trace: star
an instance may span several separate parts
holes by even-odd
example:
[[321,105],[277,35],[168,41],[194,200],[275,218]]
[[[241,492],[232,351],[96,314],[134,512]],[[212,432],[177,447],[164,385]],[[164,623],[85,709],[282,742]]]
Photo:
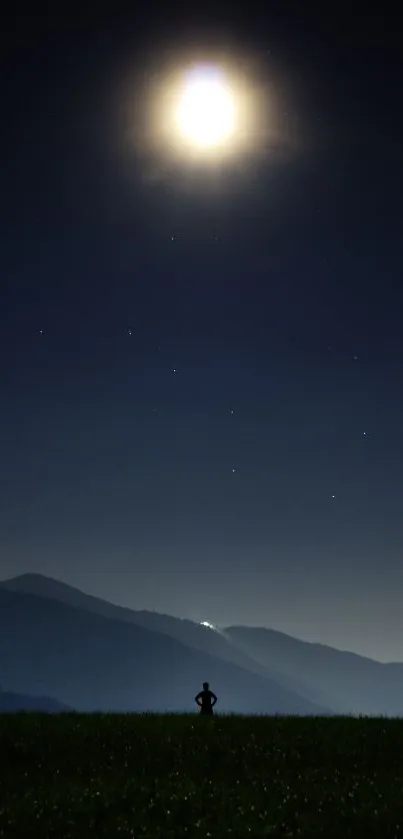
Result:
[[129,337],[130,336],[132,335],[132,331],[129,327],[129,329],[127,329],[127,333]]
[[177,368],[173,368],[173,370],[172,371],[175,376],[178,372],[178,369]]
[[234,410],[232,409],[230,409],[229,413],[231,414],[229,415],[234,415]]
[[234,468],[231,469],[232,474],[234,474],[236,471],[236,469]]

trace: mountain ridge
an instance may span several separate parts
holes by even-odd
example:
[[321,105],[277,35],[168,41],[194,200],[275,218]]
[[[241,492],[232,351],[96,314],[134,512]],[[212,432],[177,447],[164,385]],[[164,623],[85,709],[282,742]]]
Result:
[[259,675],[279,682],[282,686],[299,694],[301,689],[304,698],[331,709],[330,699],[323,690],[312,693],[308,688],[305,695],[305,686],[288,674],[278,673],[268,668],[236,645],[224,630],[213,631],[207,627],[184,618],[179,618],[166,614],[144,610],[135,611],[128,607],[120,606],[83,592],[79,589],[63,582],[40,574],[25,574],[0,583],[0,588],[6,588],[13,591],[22,591],[42,596],[87,609],[108,618],[123,620],[175,638],[188,646],[216,655],[225,660],[230,661]]
[[[53,591],[47,595],[41,594],[56,599],[56,591],[69,590],[85,600],[89,599],[100,604],[105,604],[124,613],[139,616],[143,615],[156,616],[174,621],[180,621],[184,625],[201,626],[201,624],[188,618],[184,618],[172,615],[169,613],[146,609],[139,610],[126,606],[121,605],[89,593],[61,580],[36,572],[28,572],[0,581],[0,588],[4,587],[10,590],[22,590],[27,591],[24,584],[29,583],[51,584]],[[384,666],[403,665],[403,661],[382,662],[377,659],[347,649],[343,649],[318,641],[309,641],[271,627],[256,625],[223,624],[216,628],[223,631],[241,627],[246,630],[252,630],[270,632],[274,633],[279,637],[311,647],[317,647],[337,653],[358,658]]]
[[175,639],[190,650],[201,652],[241,668],[297,695],[299,699],[337,713],[400,715],[403,707],[403,664],[379,662],[350,651],[342,651],[319,642],[305,641],[275,630],[262,627],[229,626],[212,629],[188,620],[145,610],[137,611],[110,603],[45,575],[27,574],[0,583],[0,590],[19,592],[26,590],[49,601],[78,606],[90,613],[148,630],[157,635]]
[[46,696],[29,696],[17,693],[0,688],[0,713],[34,712],[47,713],[64,713],[72,711],[69,707],[61,703],[56,699]]
[[0,671],[10,690],[31,695],[54,695],[77,711],[191,711],[194,707],[194,696],[204,679],[210,680],[219,696],[219,709],[228,713],[261,713],[330,714],[330,709],[308,701],[273,681],[228,662],[187,646],[176,639],[127,622],[105,618],[80,608],[35,595],[9,591],[0,586]]

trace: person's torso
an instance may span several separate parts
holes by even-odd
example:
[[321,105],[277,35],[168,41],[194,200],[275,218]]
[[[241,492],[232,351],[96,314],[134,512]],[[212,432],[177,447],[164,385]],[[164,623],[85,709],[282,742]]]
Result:
[[202,707],[205,708],[211,708],[212,704],[213,695],[211,691],[207,690],[208,691],[202,691],[201,694]]

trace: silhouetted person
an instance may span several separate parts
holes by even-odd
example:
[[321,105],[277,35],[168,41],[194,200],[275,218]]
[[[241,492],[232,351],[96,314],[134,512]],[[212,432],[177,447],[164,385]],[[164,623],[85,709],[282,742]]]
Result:
[[203,686],[203,690],[199,692],[195,699],[200,708],[200,715],[213,715],[213,708],[217,701],[217,697],[209,688],[209,683],[204,681]]

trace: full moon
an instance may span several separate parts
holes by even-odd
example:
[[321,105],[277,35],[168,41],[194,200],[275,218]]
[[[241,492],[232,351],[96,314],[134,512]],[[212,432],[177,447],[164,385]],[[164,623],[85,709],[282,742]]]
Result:
[[[130,90],[128,97],[131,103],[129,109],[134,135],[138,137],[138,148],[148,160],[152,178],[171,177],[188,174],[192,177],[203,170],[207,173],[226,177],[226,173],[238,171],[248,162],[266,152],[273,130],[273,119],[270,125],[266,88],[255,76],[254,62],[250,58],[250,70],[247,58],[240,55],[235,59],[223,51],[197,59],[195,55],[181,56],[179,49],[163,57],[152,70],[151,65],[143,88],[144,94],[137,97],[137,105],[132,103]],[[190,180],[185,184],[190,187]],[[182,179],[177,183],[184,184]]]
[[188,71],[179,90],[176,118],[177,128],[181,137],[199,149],[211,149],[221,145],[231,138],[234,131],[236,120],[235,96],[223,72],[219,68],[200,66]]

